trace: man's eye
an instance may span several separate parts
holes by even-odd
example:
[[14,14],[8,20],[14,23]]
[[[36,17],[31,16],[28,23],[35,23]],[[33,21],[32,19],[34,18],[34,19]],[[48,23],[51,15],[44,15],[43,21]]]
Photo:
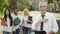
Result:
[[39,7],[42,8],[42,6]]
[[40,8],[41,8],[46,6],[40,6]]

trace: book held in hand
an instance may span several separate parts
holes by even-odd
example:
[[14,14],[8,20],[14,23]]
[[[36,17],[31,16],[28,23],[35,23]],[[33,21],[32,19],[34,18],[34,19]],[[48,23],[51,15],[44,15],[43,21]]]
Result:
[[5,18],[1,18],[1,22],[4,23],[5,23]]
[[5,18],[1,18],[1,23],[3,26],[7,26],[7,24]]
[[14,20],[14,25],[18,25],[21,21],[17,16]]
[[[28,16],[28,20],[32,21],[32,16]],[[28,24],[33,24],[30,22],[28,22]]]

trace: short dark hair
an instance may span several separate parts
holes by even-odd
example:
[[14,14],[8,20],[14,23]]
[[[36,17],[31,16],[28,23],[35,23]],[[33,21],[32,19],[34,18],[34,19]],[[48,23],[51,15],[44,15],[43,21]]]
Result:
[[15,9],[18,9],[18,7],[13,7],[13,11]]

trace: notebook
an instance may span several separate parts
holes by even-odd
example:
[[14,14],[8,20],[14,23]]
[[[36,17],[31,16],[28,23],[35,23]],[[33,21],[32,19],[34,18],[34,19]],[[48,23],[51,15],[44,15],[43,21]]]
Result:
[[3,23],[0,23],[4,26],[8,26],[6,22],[5,18],[1,18],[1,22]]
[[[28,20],[32,21],[32,16],[28,16]],[[28,24],[33,24],[30,22],[28,22]]]
[[21,21],[17,16],[14,20],[14,24],[19,24]]
[[4,23],[5,23],[5,18],[1,18],[1,22]]

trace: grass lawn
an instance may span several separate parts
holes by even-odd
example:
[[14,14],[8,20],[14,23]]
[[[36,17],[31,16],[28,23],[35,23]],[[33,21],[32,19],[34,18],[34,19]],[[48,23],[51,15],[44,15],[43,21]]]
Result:
[[55,34],[60,34],[60,29],[59,31]]
[[3,17],[3,13],[0,13],[0,18]]

